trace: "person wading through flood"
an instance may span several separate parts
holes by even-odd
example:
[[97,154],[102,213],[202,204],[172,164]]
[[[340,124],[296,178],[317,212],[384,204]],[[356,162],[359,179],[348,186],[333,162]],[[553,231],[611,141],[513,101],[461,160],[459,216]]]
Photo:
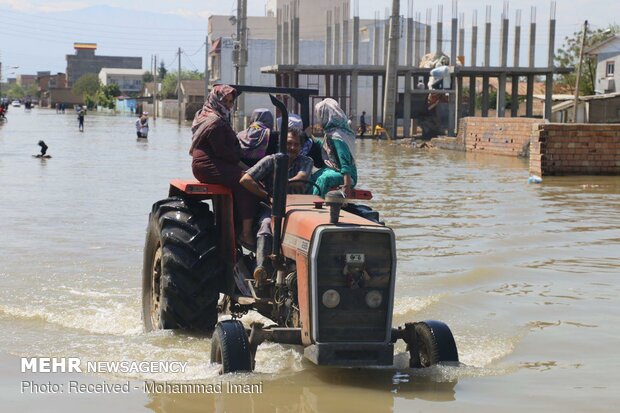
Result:
[[86,110],[84,106],[82,106],[78,112],[78,117],[77,115],[78,121],[78,123],[79,131],[83,132],[84,130],[84,118],[86,114]]
[[252,226],[258,205],[258,198],[239,183],[244,171],[240,165],[241,148],[236,134],[230,124],[230,112],[237,94],[236,90],[228,85],[216,85],[209,94],[201,110],[196,113],[192,126],[193,137],[189,152],[192,157],[192,170],[194,175],[200,182],[224,185],[232,189],[236,217],[241,220],[242,230],[238,240],[243,246],[249,249],[254,249],[255,241]]
[[148,112],[143,112],[141,116],[136,120],[135,125],[136,128],[137,138],[141,138],[146,139],[148,138],[149,127],[148,122]]

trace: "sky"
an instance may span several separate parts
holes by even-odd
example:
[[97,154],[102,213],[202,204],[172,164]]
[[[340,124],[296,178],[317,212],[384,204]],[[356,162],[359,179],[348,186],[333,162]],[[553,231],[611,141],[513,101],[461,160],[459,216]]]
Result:
[[[212,14],[235,14],[237,0],[83,0],[79,1],[11,0],[0,0],[0,59],[3,65],[3,80],[18,73],[29,74],[41,70],[66,72],[65,55],[73,53],[73,42],[77,41],[98,43],[97,55],[143,56],[143,67],[149,67],[152,54],[157,55],[169,65],[176,67],[176,51],[179,46],[183,49],[182,68],[203,71],[204,65],[204,39],[206,34],[208,16]],[[565,37],[581,29],[584,19],[588,19],[591,28],[596,29],[620,22],[620,2],[605,0],[556,0],[556,48],[561,46]],[[538,42],[546,46],[551,1],[513,0],[507,2],[511,23],[518,8],[522,14],[522,45],[526,40],[529,32],[530,12],[532,6],[536,6],[536,20],[538,24]],[[457,2],[458,14],[464,13],[466,32],[471,25],[473,11],[477,10],[479,27],[485,22],[485,6],[492,5],[491,21],[497,29],[504,2],[489,0],[461,0]],[[449,21],[452,16],[453,1],[425,2],[414,0],[412,14],[420,13],[424,22],[427,9],[432,8],[432,24],[437,20],[437,5],[443,5],[444,38],[449,35]],[[372,19],[377,11],[383,17],[385,10],[391,8],[392,0],[358,0],[359,17]],[[248,0],[248,15],[263,16],[265,11],[266,0]],[[401,15],[408,15],[409,0],[401,0]]]

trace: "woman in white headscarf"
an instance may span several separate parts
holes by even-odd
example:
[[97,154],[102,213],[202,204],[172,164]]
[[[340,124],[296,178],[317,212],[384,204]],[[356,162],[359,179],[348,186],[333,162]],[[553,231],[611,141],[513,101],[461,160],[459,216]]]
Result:
[[357,171],[354,156],[355,134],[348,125],[346,116],[334,99],[328,98],[320,102],[315,107],[315,114],[317,119],[324,131],[324,137],[317,139],[317,143],[321,146],[322,168],[313,174],[311,180],[317,184],[318,188],[313,187],[313,193],[324,197],[331,188],[341,187],[347,198],[357,182]]

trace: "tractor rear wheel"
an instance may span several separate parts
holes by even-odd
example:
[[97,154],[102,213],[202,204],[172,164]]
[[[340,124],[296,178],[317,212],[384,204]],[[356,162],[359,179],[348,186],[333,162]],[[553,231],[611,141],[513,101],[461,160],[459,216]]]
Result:
[[248,338],[243,325],[239,320],[227,320],[218,323],[212,337],[210,358],[212,363],[221,364],[220,374],[228,373],[253,370],[253,360]]
[[[425,368],[439,363],[448,362],[454,362],[458,363],[458,353],[454,338],[449,328],[445,323],[439,321],[429,320],[427,321],[415,323],[415,336],[416,338],[414,346],[407,346],[411,356],[410,367],[415,368]],[[417,351],[417,354],[411,354],[413,351]]]
[[218,286],[223,267],[217,252],[217,236],[213,214],[206,203],[188,201],[181,198],[168,198],[154,204],[149,218],[144,255],[142,299],[143,309],[143,322],[146,331],[161,329],[188,329],[202,331],[212,330],[217,322],[217,302],[219,297]]

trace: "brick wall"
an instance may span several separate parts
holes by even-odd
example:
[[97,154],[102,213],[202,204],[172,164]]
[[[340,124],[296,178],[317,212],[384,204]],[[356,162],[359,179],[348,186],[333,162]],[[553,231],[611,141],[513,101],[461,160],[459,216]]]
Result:
[[530,150],[530,172],[539,176],[548,175],[620,175],[620,124],[540,124],[533,132]]
[[527,157],[529,153],[530,141],[532,134],[532,128],[544,122],[543,120],[534,118],[501,118],[479,117],[465,117],[460,120],[457,142],[467,151],[488,153],[498,155]]

